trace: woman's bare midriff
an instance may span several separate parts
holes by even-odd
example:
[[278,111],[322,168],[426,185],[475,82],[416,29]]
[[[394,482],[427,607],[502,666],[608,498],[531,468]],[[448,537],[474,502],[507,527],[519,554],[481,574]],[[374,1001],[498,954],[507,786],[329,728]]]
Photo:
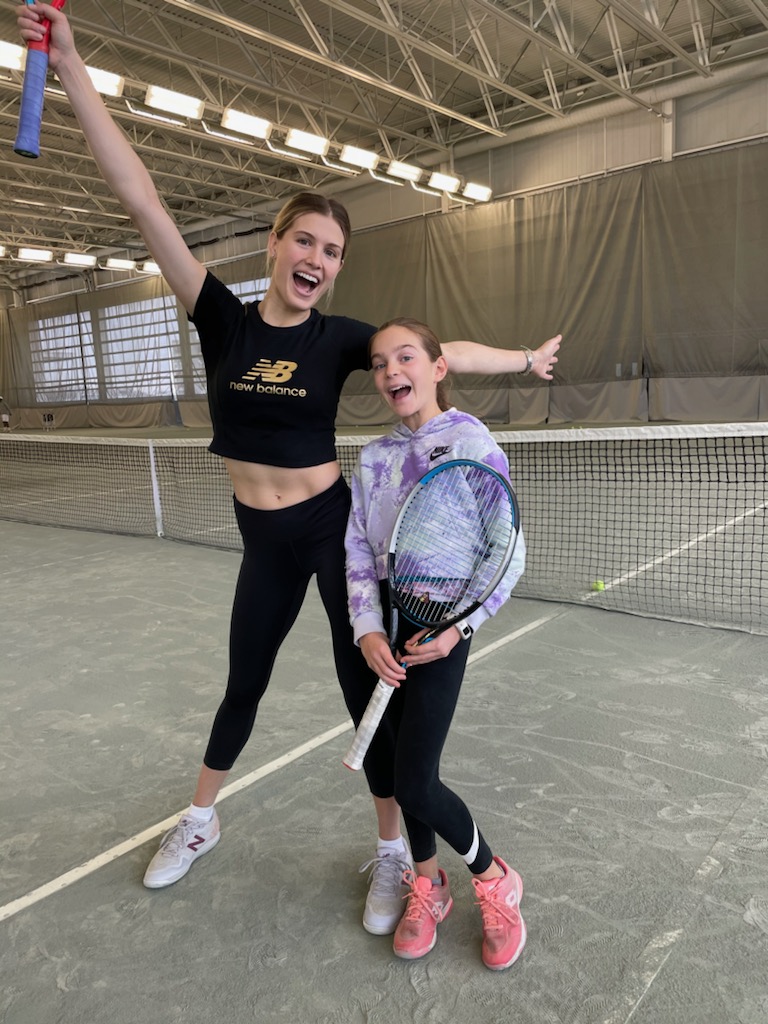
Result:
[[305,468],[286,468],[246,462],[225,458],[224,461],[232,482],[236,498],[243,504],[256,509],[270,511],[292,506],[316,496],[331,487],[340,476],[340,467],[336,461]]

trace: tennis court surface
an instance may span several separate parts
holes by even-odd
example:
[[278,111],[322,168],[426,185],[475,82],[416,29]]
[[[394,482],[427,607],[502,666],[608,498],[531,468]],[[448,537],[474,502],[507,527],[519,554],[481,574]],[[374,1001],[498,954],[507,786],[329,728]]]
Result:
[[[153,487],[162,494],[163,470],[156,464],[141,530],[107,533],[7,519],[0,524],[3,593],[0,743],[3,835],[0,841],[0,1018],[6,1024],[248,1021],[388,1024],[401,1021],[545,1024],[763,1024],[768,1017],[768,640],[764,628],[762,440],[709,441],[711,452],[730,445],[720,471],[669,471],[678,509],[688,506],[685,532],[637,469],[615,470],[641,451],[637,441],[605,458],[616,478],[597,484],[594,460],[548,466],[541,453],[525,462],[510,452],[532,559],[529,584],[477,635],[442,774],[467,800],[491,844],[524,878],[528,945],[520,961],[505,973],[489,973],[479,960],[480,920],[466,867],[441,843],[456,903],[428,957],[411,964],[393,957],[389,939],[368,935],[360,925],[367,878],[357,870],[373,853],[374,821],[363,778],[340,765],[352,733],[333,672],[326,624],[314,589],[281,655],[252,738],[221,800],[222,842],[173,887],[149,892],[140,881],[161,832],[188,802],[225,677],[228,616],[239,558],[235,543],[176,543],[158,538]],[[58,456],[47,467],[38,452],[12,501],[67,509],[66,490],[52,503],[46,474],[75,482],[80,476]],[[125,469],[109,485],[94,474],[71,487],[108,497],[127,514],[146,484]],[[177,487],[206,507],[217,494],[226,536],[229,495],[198,469],[177,473]],[[555,492],[545,482],[557,471],[557,495],[582,496],[592,480],[601,498],[582,512],[558,508],[548,521],[539,515]],[[732,445],[749,448],[751,484],[733,480]],[[614,555],[583,551],[586,536],[614,539]],[[739,628],[706,627],[694,621],[727,615],[741,618]],[[552,575],[564,592],[537,593]],[[11,499],[5,476],[2,515]],[[615,608],[632,598],[633,614]]]

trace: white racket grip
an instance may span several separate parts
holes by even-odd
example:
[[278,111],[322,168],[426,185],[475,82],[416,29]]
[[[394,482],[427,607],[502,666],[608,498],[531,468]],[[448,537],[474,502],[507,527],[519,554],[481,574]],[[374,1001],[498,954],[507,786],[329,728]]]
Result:
[[353,741],[347,754],[343,760],[344,765],[354,771],[360,770],[366,754],[395,688],[379,679],[356,731]]

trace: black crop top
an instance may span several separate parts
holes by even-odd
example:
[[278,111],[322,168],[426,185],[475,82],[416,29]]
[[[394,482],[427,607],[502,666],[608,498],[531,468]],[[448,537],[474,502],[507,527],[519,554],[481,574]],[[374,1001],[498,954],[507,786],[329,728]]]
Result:
[[335,419],[342,386],[352,370],[369,368],[368,343],[376,329],[371,325],[344,317],[323,315],[313,308],[307,321],[296,327],[274,327],[261,320],[256,303],[245,306],[227,287],[209,272],[205,279],[191,318],[199,333],[207,377],[209,406],[213,425],[211,452],[238,460],[292,468],[315,466],[335,460]]

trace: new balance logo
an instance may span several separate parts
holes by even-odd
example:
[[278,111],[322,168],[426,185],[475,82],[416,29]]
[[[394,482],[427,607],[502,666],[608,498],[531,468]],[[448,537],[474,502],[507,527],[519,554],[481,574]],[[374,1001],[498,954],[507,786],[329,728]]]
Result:
[[294,362],[285,360],[277,360],[273,363],[266,359],[262,359],[244,375],[242,379],[250,381],[260,377],[263,381],[271,383],[282,383],[290,380],[298,364]]
[[429,458],[430,461],[434,461],[439,458],[447,454],[451,451],[451,446],[438,446],[430,453]]
[[206,842],[205,837],[197,834],[192,841],[187,844],[189,849],[195,852]]
[[290,380],[298,366],[296,362],[285,360],[277,360],[273,362],[265,358],[260,360],[239,380],[229,380],[229,390],[260,395],[271,395],[303,398],[307,396],[307,391],[304,387],[284,386],[285,382]]

